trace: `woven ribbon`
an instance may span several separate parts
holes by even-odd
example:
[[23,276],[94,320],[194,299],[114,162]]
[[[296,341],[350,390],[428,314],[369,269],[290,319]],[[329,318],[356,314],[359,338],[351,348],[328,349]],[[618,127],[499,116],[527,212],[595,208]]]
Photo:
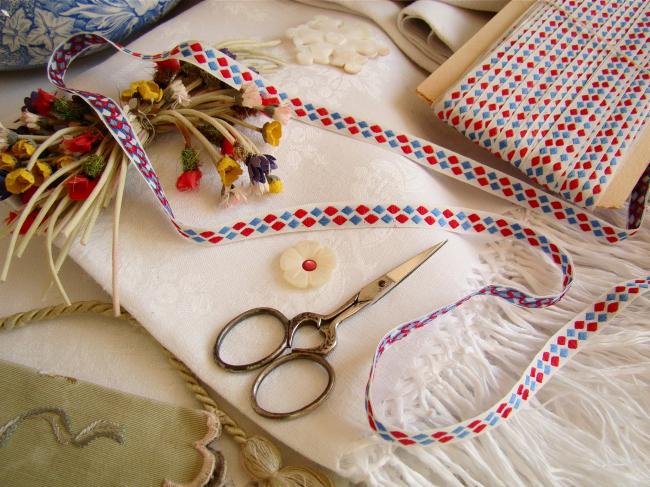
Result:
[[[288,103],[298,120],[382,146],[429,168],[498,195],[517,204],[546,213],[597,238],[613,243],[625,239],[635,231],[616,227],[532,186],[430,142],[387,129],[289,96],[225,54],[199,42],[185,42],[166,52],[150,55],[135,52],[95,35],[80,34],[70,38],[54,51],[48,66],[48,77],[59,88],[82,97],[97,113],[153,191],[164,211],[178,232],[184,237],[198,243],[221,244],[267,235],[307,230],[387,226],[394,227],[438,227],[452,232],[490,234],[520,241],[540,250],[562,272],[561,292],[547,296],[536,296],[514,288],[495,285],[488,285],[420,319],[397,327],[382,339],[375,354],[366,392],[366,405],[370,426],[387,440],[410,444],[442,443],[478,434],[506,418],[538,390],[543,378],[562,365],[597,328],[585,323],[582,330],[576,322],[569,323],[557,333],[540,353],[543,366],[537,366],[538,358],[533,363],[535,380],[524,379],[515,399],[506,398],[489,411],[468,422],[432,432],[405,433],[385,426],[374,415],[371,403],[371,386],[376,363],[387,348],[435,319],[476,296],[495,296],[520,307],[535,308],[551,306],[562,298],[573,281],[573,270],[570,257],[558,244],[520,223],[504,217],[471,210],[452,208],[433,208],[424,205],[380,204],[359,203],[354,205],[329,204],[287,209],[232,223],[213,230],[191,228],[177,221],[154,169],[136,135],[118,104],[103,95],[67,88],[64,83],[65,72],[75,57],[92,46],[109,43],[124,53],[143,60],[152,61],[174,58],[194,64],[233,88],[239,89],[246,82],[255,83],[265,97]],[[633,290],[648,286],[648,279],[627,285],[606,300],[606,313],[596,318],[600,326],[617,313],[612,304],[624,303]],[[640,222],[640,214],[631,227],[636,228]]]
[[[540,185],[585,208],[595,208],[640,134],[650,114],[648,99],[650,92],[650,50],[646,47],[650,31],[650,4],[645,0],[603,1],[558,1],[537,2],[520,22],[434,105],[436,115],[475,142],[515,166]],[[638,183],[630,203],[630,226],[637,227],[647,191],[648,168]]]

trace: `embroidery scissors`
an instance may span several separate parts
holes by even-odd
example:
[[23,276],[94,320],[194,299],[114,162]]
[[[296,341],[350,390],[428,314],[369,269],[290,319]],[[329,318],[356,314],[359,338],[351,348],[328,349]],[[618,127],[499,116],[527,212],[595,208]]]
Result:
[[[334,370],[325,357],[337,346],[337,326],[366,307],[375,303],[398,285],[439,250],[448,240],[444,240],[413,257],[366,285],[336,310],[326,315],[310,312],[303,312],[290,319],[274,308],[264,307],[251,308],[232,319],[219,333],[214,346],[214,358],[219,366],[230,371],[248,371],[263,368],[252,385],[251,396],[252,407],[259,415],[274,419],[286,419],[301,416],[314,409],[324,401],[334,386],[335,378]],[[303,407],[287,412],[274,412],[266,410],[258,402],[258,392],[262,383],[276,368],[295,360],[307,360],[319,364],[328,373],[328,382],[323,392],[315,399]],[[268,315],[282,323],[284,330],[284,338],[278,347],[264,358],[245,364],[230,364],[221,359],[221,351],[225,338],[236,326],[248,319],[259,315]],[[323,342],[318,346],[307,348],[298,348],[292,346],[296,331],[305,326],[314,326],[320,333]]]

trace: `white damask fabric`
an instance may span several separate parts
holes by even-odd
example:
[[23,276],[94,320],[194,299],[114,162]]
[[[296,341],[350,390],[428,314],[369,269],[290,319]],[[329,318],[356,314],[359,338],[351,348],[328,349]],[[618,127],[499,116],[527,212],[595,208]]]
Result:
[[[329,282],[318,290],[300,291],[283,284],[279,262],[281,253],[306,235],[297,234],[258,239],[215,249],[193,245],[176,236],[141,178],[134,172],[129,174],[120,230],[120,281],[122,302],[160,342],[178,356],[221,395],[290,446],[332,469],[348,444],[368,434],[362,398],[371,355],[379,338],[396,324],[459,297],[465,285],[465,279],[483,242],[437,232],[417,230],[372,229],[361,231],[325,231],[307,235],[336,251],[338,264]],[[288,423],[257,418],[248,401],[253,375],[228,373],[217,367],[210,353],[217,333],[229,319],[252,306],[272,306],[291,316],[306,309],[326,313],[343,302],[368,281],[426,247],[448,236],[450,240],[442,254],[375,306],[368,309],[342,326],[339,346],[330,358],[337,373],[337,387],[325,405],[307,416]],[[187,223],[208,226],[303,203],[355,201],[404,201],[449,204],[499,211],[507,205],[499,200],[434,175],[392,153],[296,122],[289,123],[279,149],[272,151],[279,161],[278,175],[284,180],[285,193],[250,200],[246,205],[226,209],[219,207],[217,175],[206,166],[200,192],[180,194],[173,188],[178,169],[168,161],[157,166],[177,216]],[[426,107],[413,93],[425,76],[395,48],[357,76],[350,76],[331,66],[291,66],[275,75],[274,81],[288,91],[326,105],[442,142],[452,131],[438,133]],[[243,36],[246,31],[266,40],[280,36],[290,27],[313,18],[316,8],[285,2],[228,2],[206,1],[134,42],[130,47],[143,52],[156,52],[189,37],[213,42]],[[73,67],[68,85],[115,95],[133,79],[141,78],[150,67],[119,54],[92,70],[76,76]],[[105,289],[110,289],[111,222],[108,216],[98,224],[89,246],[76,246],[71,254]],[[148,150],[153,162],[176,158],[183,144],[181,137],[164,136]],[[275,395],[273,407],[283,407],[281,398],[297,400],[305,389],[314,388],[308,381]],[[368,24],[385,45],[391,42],[375,25]],[[291,15],[276,16],[278,7],[290,9]],[[446,282],[445,287],[431,291],[436,282]],[[313,437],[319,437],[319,448],[313,448]],[[251,345],[241,344],[242,352]]]

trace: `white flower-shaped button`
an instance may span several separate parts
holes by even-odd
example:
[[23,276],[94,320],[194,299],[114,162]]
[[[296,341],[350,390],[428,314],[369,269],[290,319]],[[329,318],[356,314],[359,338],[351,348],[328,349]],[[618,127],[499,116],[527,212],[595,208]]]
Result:
[[326,283],[330,278],[333,270],[336,266],[336,257],[333,251],[327,247],[321,246],[318,242],[309,240],[302,240],[282,253],[280,260],[280,265],[285,280],[291,285],[298,288],[319,287]]

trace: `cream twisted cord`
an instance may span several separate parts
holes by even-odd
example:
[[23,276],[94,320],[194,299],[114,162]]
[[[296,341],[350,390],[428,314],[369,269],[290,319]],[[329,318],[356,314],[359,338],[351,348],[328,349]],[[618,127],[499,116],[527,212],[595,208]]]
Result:
[[[186,385],[203,408],[217,417],[224,429],[240,447],[240,458],[245,469],[261,487],[334,487],[334,483],[323,473],[308,467],[282,466],[281,454],[276,446],[267,438],[255,435],[250,436],[226,413],[220,409],[218,405],[187,366],[164,347],[160,345],[167,356],[170,363],[183,379]],[[79,301],[71,304],[50,306],[19,313],[0,319],[0,330],[11,330],[39,321],[80,314],[96,314],[108,317],[115,317],[112,304],[99,301]],[[135,326],[142,326],[132,315],[123,309],[117,318],[128,322]]]

